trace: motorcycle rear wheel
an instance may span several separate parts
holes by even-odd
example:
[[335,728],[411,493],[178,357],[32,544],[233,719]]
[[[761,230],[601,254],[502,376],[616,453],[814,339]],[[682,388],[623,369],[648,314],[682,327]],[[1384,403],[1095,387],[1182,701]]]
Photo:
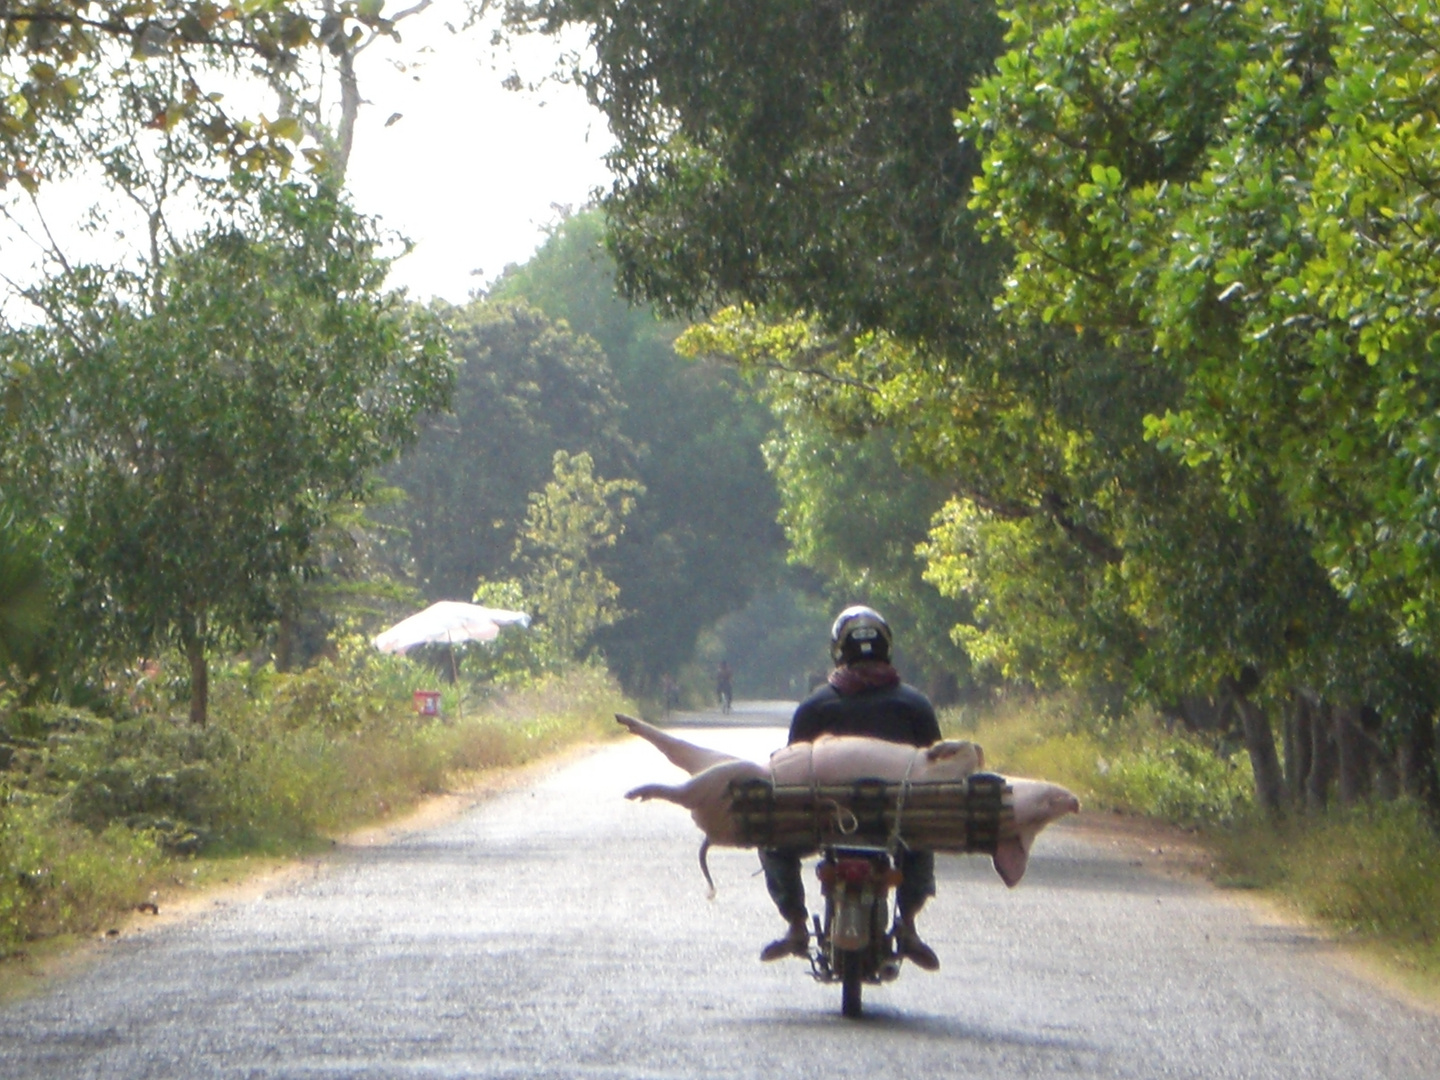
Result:
[[860,950],[847,950],[841,952],[842,1014],[845,1018],[858,1019],[862,1014],[862,956]]

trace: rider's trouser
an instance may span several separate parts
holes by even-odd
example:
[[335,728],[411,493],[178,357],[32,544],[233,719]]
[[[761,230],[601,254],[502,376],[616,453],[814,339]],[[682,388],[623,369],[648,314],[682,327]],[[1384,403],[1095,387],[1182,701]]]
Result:
[[[808,919],[801,871],[801,859],[812,850],[796,848],[761,848],[759,853],[768,891],[782,916],[792,922]],[[936,894],[933,851],[900,851],[899,862],[904,879],[897,890],[897,907],[902,918],[918,912],[928,898]]]

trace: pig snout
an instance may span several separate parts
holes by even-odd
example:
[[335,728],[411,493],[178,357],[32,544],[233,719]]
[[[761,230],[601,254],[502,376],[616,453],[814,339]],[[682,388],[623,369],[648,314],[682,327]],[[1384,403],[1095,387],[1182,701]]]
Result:
[[1080,804],[1077,796],[1060,786],[1040,781],[1015,779],[1010,781],[1014,795],[1014,835],[1002,838],[993,857],[994,867],[1007,886],[1012,888],[1020,882],[1028,866],[1028,858],[1036,836],[1049,823],[1067,814],[1080,812]]

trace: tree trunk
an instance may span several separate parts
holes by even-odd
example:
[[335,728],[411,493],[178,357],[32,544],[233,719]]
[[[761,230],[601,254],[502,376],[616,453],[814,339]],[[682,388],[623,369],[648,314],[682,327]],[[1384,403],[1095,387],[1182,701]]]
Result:
[[1373,796],[1384,801],[1392,801],[1400,796],[1401,785],[1397,754],[1384,737],[1384,719],[1378,710],[1370,706],[1365,706],[1359,711],[1370,763],[1370,783]]
[[1250,700],[1236,680],[1227,679],[1226,689],[1232,696],[1242,724],[1242,729],[1254,776],[1257,801],[1270,817],[1278,816],[1284,805],[1284,780],[1271,724],[1264,710]]
[[1398,798],[1402,791],[1402,783],[1396,755],[1386,752],[1379,752],[1374,755],[1376,768],[1375,777],[1375,789],[1377,797],[1384,801],[1392,801]]
[[189,718],[192,725],[205,727],[208,716],[208,667],[203,634],[197,634],[190,637],[185,643],[186,652],[189,663],[191,679],[191,690],[189,712]]
[[1353,705],[1337,705],[1332,711],[1338,768],[1337,795],[1342,806],[1352,806],[1364,798],[1369,792],[1369,757],[1367,741],[1360,722],[1360,707]]
[[289,672],[293,664],[295,632],[294,633],[295,621],[287,607],[282,611],[278,622],[273,662],[276,671],[282,673]]
[[1311,732],[1312,736],[1311,768],[1306,791],[1306,806],[1309,811],[1318,813],[1325,808],[1328,797],[1328,790],[1335,768],[1335,750],[1330,719],[1330,706],[1322,701],[1312,714]]
[[1303,805],[1313,762],[1313,739],[1312,730],[1318,701],[1301,689],[1294,694],[1293,706],[1287,726],[1286,751],[1286,776],[1288,792],[1293,802],[1298,805]]
[[1429,716],[1415,718],[1406,734],[1401,765],[1402,779],[1405,792],[1423,803],[1436,819],[1440,821],[1440,779],[1437,775],[1436,762],[1436,735],[1434,718]]

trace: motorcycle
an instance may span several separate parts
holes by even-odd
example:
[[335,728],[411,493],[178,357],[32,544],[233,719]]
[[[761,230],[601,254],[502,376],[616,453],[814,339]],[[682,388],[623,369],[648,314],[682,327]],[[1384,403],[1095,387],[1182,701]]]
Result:
[[899,918],[891,897],[905,877],[896,856],[903,850],[995,853],[1001,831],[1013,818],[1013,790],[1002,776],[977,772],[957,782],[914,785],[870,778],[839,784],[777,785],[763,778],[738,779],[729,784],[730,808],[738,843],[775,851],[821,851],[818,873],[825,902],[823,918],[811,915],[815,929],[807,945],[812,975],[821,982],[842,984],[842,1015],[853,1019],[861,1016],[863,986],[893,982],[902,967],[896,932]]
[[813,915],[816,947],[810,956],[813,978],[824,983],[842,983],[842,1016],[854,1019],[862,1015],[862,986],[887,983],[898,977],[901,965],[891,918],[891,894],[904,877],[887,848],[857,847],[824,847],[817,871],[825,903],[823,916]]

